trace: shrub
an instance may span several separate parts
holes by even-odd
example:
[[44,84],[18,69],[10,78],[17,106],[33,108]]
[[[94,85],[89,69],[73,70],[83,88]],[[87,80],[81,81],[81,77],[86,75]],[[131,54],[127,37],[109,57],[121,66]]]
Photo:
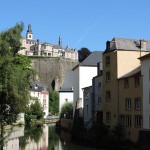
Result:
[[66,104],[65,102],[62,106],[61,111],[62,114],[73,114],[73,104],[68,102]]

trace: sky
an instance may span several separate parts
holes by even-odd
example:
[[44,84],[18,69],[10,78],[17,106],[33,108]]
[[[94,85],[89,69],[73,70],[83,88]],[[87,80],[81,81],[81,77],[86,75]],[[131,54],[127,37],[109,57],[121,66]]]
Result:
[[33,33],[33,37],[35,40],[38,39],[42,42],[47,42],[53,44],[58,44],[58,39],[61,34],[62,41],[62,46],[65,48],[68,44],[71,48],[79,50],[83,47],[87,48],[91,51],[104,51],[106,47],[106,42],[111,40],[115,37],[137,39],[141,39],[150,40],[150,0],[2,0],[0,4],[1,5],[0,14],[0,32],[8,29],[12,27],[17,23],[24,22],[24,29],[22,35],[25,37],[28,25],[31,24]]

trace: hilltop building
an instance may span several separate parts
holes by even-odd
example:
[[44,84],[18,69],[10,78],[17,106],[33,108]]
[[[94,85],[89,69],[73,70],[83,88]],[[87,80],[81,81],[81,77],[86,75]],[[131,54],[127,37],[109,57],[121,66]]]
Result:
[[74,49],[69,48],[68,46],[65,48],[62,47],[62,41],[61,36],[59,36],[58,45],[56,45],[46,42],[40,42],[38,38],[38,40],[34,40],[33,38],[33,34],[31,25],[28,25],[28,29],[26,33],[26,38],[22,38],[21,43],[22,43],[22,47],[24,47],[24,49],[19,51],[19,54],[30,56],[34,56],[33,55],[37,56],[41,56],[56,57],[62,57],[68,59],[75,60],[73,61],[78,61],[78,51]]

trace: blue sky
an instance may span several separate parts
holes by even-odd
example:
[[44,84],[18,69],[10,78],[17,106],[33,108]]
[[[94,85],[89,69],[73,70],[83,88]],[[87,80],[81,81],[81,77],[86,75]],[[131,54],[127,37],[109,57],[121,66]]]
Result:
[[63,36],[62,37],[62,44],[64,48],[68,43],[72,49],[73,48],[78,50],[83,47],[85,47],[92,51],[105,51],[106,40],[110,40],[114,37],[130,38],[139,39],[143,39],[150,40],[150,0],[3,0],[1,1],[0,18],[0,32],[7,29],[22,21],[24,23],[25,27],[22,35],[25,36],[28,24],[31,24],[34,36],[34,39],[38,39],[42,42],[48,42],[53,44],[57,44],[59,35]]

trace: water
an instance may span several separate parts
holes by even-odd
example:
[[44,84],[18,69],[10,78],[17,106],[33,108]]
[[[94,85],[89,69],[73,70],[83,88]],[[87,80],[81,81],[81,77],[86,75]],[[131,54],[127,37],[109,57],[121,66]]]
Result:
[[28,128],[23,127],[25,126],[18,127],[14,127],[12,131],[8,131],[6,134],[5,145],[3,148],[5,150],[97,150],[93,148],[90,148],[73,144],[71,141],[71,135],[64,131],[62,131],[61,130],[60,135],[56,133],[54,124],[47,124],[40,127],[35,127],[35,126]]

